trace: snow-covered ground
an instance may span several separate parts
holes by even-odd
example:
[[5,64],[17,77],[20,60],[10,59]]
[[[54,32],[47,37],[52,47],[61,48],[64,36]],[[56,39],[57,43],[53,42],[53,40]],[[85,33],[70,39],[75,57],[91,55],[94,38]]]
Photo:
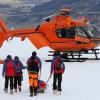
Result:
[[[42,94],[39,94],[38,96],[31,98],[29,96],[28,78],[27,72],[28,71],[24,70],[24,78],[23,82],[22,91],[21,93],[14,93],[13,95],[7,94],[5,94],[3,90],[4,88],[4,80],[2,77],[2,65],[0,65],[0,74],[1,72],[0,79],[0,98],[3,100],[20,100],[18,99],[29,100],[29,99],[31,100],[35,99],[40,100],[77,100],[100,100],[100,61],[85,61],[87,62],[77,63],[79,62],[69,63],[65,63],[66,65],[66,70],[63,76],[62,87],[62,91],[63,89],[62,95],[53,95],[52,90],[52,78],[48,83],[48,87],[46,93]],[[47,81],[48,78],[50,73],[50,63],[46,63],[45,60],[45,59],[49,58],[47,56],[48,50],[51,50],[47,47],[43,48],[39,50],[36,49],[27,39],[23,42],[19,42],[21,41],[19,39],[15,39],[7,43],[6,41],[3,46],[0,50],[0,58],[4,58],[3,59],[7,56],[6,55],[10,54],[14,57],[16,55],[20,56],[21,59],[24,64],[30,55],[31,57],[31,53],[34,49],[35,50],[37,51],[39,56],[41,57],[43,65],[42,70],[42,74],[41,79],[45,81]]]

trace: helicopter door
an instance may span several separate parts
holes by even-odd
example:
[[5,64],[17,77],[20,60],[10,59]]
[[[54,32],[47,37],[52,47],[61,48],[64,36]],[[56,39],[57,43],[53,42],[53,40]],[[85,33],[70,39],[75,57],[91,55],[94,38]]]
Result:
[[76,27],[75,30],[76,35],[75,36],[75,40],[76,40],[78,44],[85,43],[89,43],[90,42],[90,38],[88,34],[85,29],[84,29],[81,27]]

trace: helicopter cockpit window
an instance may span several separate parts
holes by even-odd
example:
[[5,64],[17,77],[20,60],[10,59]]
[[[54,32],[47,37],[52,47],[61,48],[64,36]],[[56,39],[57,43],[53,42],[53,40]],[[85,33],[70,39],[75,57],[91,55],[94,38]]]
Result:
[[99,38],[100,36],[100,29],[95,25],[90,24],[87,28],[88,28],[89,33],[91,34],[93,38]]
[[83,28],[79,27],[76,27],[75,29],[76,35],[83,36],[81,37],[86,37],[87,38],[88,37],[86,32]]
[[59,38],[75,38],[75,29],[73,28],[61,28],[63,29],[58,29],[57,28],[56,33]]

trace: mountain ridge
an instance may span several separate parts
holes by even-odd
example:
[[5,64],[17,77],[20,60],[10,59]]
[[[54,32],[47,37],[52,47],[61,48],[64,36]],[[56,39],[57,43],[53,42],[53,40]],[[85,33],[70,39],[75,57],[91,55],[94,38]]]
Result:
[[[100,0],[52,0],[50,1],[46,0],[49,1],[40,5],[38,5],[29,9],[31,10],[27,12],[27,11],[25,12],[18,7],[16,8],[12,8],[12,6],[10,5],[5,4],[7,5],[2,6],[0,6],[1,12],[2,12],[5,14],[13,14],[11,15],[15,14],[17,16],[11,16],[7,18],[6,16],[3,16],[6,17],[6,18],[5,18],[9,26],[11,24],[11,21],[14,21],[14,23],[21,24],[21,25],[25,25],[25,23],[31,24],[31,22],[33,26],[34,24],[32,23],[36,23],[40,21],[41,21],[42,18],[48,16],[48,14],[40,15],[41,14],[37,15],[32,14],[34,13],[38,13],[43,12],[43,13],[55,11],[56,12],[58,12],[61,8],[66,7],[70,8],[72,11],[83,12],[100,12]],[[99,27],[100,25],[100,14],[84,14],[81,16],[88,16],[91,20],[90,19],[91,23],[98,25]],[[21,3],[24,3],[28,0],[20,0]],[[10,10],[4,10],[4,12],[3,11],[2,9],[4,8],[10,8]],[[31,1],[27,1],[31,4],[33,4],[33,0],[29,0]],[[19,14],[23,14],[22,16],[18,16]],[[22,11],[24,12],[21,12]],[[9,23],[10,21],[10,24]]]

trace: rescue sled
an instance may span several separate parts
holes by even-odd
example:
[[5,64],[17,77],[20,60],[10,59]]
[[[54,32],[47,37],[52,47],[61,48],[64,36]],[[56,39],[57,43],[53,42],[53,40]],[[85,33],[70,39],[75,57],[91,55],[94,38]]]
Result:
[[46,88],[46,84],[43,80],[39,80],[39,86],[38,93],[45,93]]

